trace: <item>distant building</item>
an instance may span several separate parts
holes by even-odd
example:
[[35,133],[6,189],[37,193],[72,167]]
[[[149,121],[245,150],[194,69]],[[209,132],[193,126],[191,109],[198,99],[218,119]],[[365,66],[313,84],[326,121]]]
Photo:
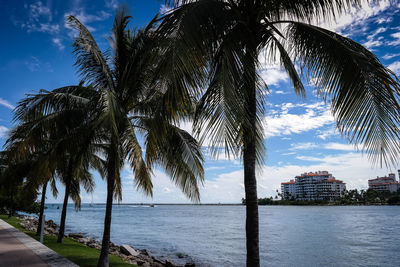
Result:
[[285,182],[281,183],[281,189],[282,199],[288,200],[295,199],[296,197],[296,182],[293,180],[288,181],[290,182]]
[[332,201],[343,197],[344,192],[346,188],[344,182],[340,180],[336,180],[332,175],[326,171],[320,171],[314,172],[304,173],[299,176],[296,176],[295,179],[285,183],[281,183],[282,197],[284,199],[291,199],[292,197],[296,200],[327,200]]
[[[380,177],[378,177],[374,179],[368,180],[369,189],[374,189],[372,190],[383,192],[383,191],[396,192],[400,189],[400,183],[397,181],[394,173],[390,173],[388,176]],[[400,170],[398,170],[399,176],[399,180],[400,178]]]

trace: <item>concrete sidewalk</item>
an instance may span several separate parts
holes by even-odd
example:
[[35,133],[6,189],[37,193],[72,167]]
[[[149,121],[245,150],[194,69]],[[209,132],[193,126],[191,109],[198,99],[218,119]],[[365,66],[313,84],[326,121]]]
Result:
[[21,232],[2,220],[0,218],[0,266],[24,266],[47,267],[51,266],[58,267],[64,266],[73,267],[77,267],[77,265],[66,259],[55,252],[29,236]]

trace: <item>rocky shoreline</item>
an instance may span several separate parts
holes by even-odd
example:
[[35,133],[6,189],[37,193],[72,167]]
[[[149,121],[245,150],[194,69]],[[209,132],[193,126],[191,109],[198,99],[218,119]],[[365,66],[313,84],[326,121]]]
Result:
[[[127,262],[141,266],[146,267],[182,267],[182,265],[176,265],[170,259],[165,260],[159,259],[153,256],[145,249],[140,250],[132,248],[128,245],[117,245],[111,242],[110,243],[110,254],[116,255],[122,258]],[[101,250],[101,242],[90,237],[85,237],[85,235],[80,233],[70,233],[68,237],[76,241],[89,247]],[[38,223],[38,218],[22,215],[18,216],[21,220],[21,225],[27,230],[36,232]],[[51,220],[45,222],[44,234],[56,236],[58,234],[58,230],[59,226]],[[191,262],[184,264],[184,267],[193,267],[196,265]]]

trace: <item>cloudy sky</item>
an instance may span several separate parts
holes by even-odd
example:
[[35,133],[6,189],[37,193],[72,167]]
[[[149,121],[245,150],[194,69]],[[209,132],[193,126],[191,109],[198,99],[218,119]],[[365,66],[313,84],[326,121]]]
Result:
[[[49,90],[67,85],[75,84],[80,80],[75,72],[71,46],[73,34],[65,23],[65,15],[73,14],[90,29],[103,50],[109,48],[106,39],[112,26],[113,15],[119,0],[93,1],[12,1],[0,0],[0,33],[3,37],[0,46],[0,78],[2,82],[0,88],[0,143],[4,143],[9,129],[13,127],[12,111],[16,104],[28,93],[33,93],[41,89]],[[274,196],[282,181],[286,181],[303,172],[322,170],[326,170],[347,183],[347,188],[366,188],[368,179],[384,175],[398,168],[388,169],[372,165],[365,156],[355,150],[335,129],[335,122],[326,104],[316,97],[314,89],[310,83],[307,87],[307,96],[304,100],[295,96],[285,73],[278,65],[264,64],[260,72],[270,89],[267,99],[265,121],[265,142],[267,149],[265,164],[258,173],[258,188],[260,197]],[[400,2],[378,1],[372,6],[365,4],[361,10],[353,9],[330,23],[322,21],[318,24],[352,38],[371,50],[379,57],[383,64],[400,75]],[[208,151],[204,149],[206,157],[205,170],[206,181],[201,191],[202,203],[238,203],[244,195],[242,162],[238,159],[227,159],[223,154],[214,160]],[[154,191],[154,199],[147,198],[133,189],[132,174],[128,167],[123,169],[123,202],[152,202],[177,203],[188,201],[161,170],[155,170],[153,175]],[[158,12],[164,9],[162,1],[152,0],[127,0],[133,18],[131,27],[142,27]],[[83,202],[106,202],[106,185],[95,173],[97,187],[93,195],[83,195]],[[57,200],[48,195],[48,202],[62,202],[63,193]],[[62,186],[58,190],[63,192]]]

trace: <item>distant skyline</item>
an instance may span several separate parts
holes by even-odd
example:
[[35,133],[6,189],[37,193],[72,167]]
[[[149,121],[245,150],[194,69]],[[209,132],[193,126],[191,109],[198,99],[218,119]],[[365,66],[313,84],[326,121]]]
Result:
[[[3,37],[0,47],[0,78],[2,82],[0,92],[0,143],[4,145],[8,130],[13,127],[12,111],[17,104],[26,94],[35,93],[40,89],[51,90],[62,86],[77,84],[80,80],[75,71],[71,45],[73,40],[74,32],[65,24],[65,16],[72,13],[87,26],[98,42],[102,50],[109,48],[107,41],[112,26],[115,8],[121,3],[126,3],[133,18],[130,25],[137,28],[145,26],[154,16],[158,12],[165,10],[164,1],[154,0],[124,2],[115,0],[105,1],[12,1],[0,0],[0,33]],[[366,156],[356,151],[335,129],[335,123],[327,105],[315,95],[314,87],[305,81],[307,96],[304,100],[296,96],[285,72],[276,64],[268,64],[260,54],[262,66],[259,72],[269,86],[270,92],[266,97],[265,134],[265,142],[267,150],[265,163],[258,175],[258,197],[274,196],[282,181],[287,181],[304,172],[326,170],[345,182],[348,189],[368,189],[368,180],[378,176],[384,176],[391,172],[397,173],[400,166],[390,169],[373,166]],[[385,65],[398,75],[400,74],[400,1],[380,1],[372,6],[365,5],[361,10],[353,10],[338,17],[334,23],[318,22],[319,25],[338,32],[357,41],[374,52]],[[244,195],[242,163],[237,159],[228,160],[222,153],[217,160],[211,158],[210,153],[204,147],[206,156],[205,171],[205,186],[201,190],[201,202],[206,203],[239,203]],[[153,174],[154,198],[147,198],[133,188],[132,172],[126,166],[122,172],[123,192],[123,203],[134,202],[182,203],[189,202],[161,170],[156,169]],[[106,202],[106,184],[96,173],[96,188],[93,194],[93,202]],[[59,199],[54,199],[49,193],[47,202],[61,202],[64,192],[60,184],[59,191]],[[84,193],[81,202],[92,202],[92,196]],[[183,125],[185,129],[190,130],[191,125]]]

